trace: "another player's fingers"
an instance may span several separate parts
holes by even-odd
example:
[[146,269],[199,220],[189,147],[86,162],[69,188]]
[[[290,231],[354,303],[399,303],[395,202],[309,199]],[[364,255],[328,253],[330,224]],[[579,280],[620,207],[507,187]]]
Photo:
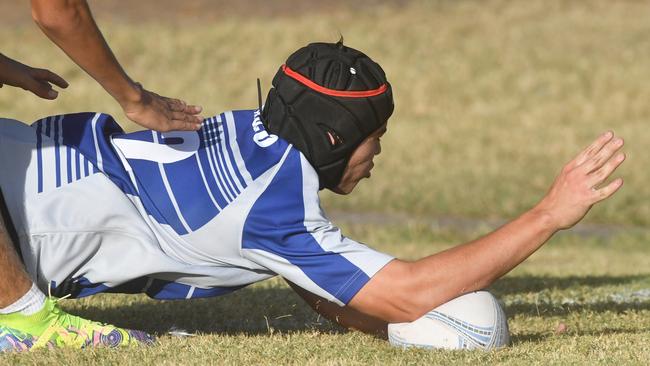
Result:
[[30,91],[34,94],[42,98],[51,100],[56,98],[58,96],[58,92],[52,89],[51,85],[49,83],[32,79],[23,88]]
[[40,80],[49,82],[54,84],[62,88],[67,88],[69,85],[65,79],[51,71],[46,69],[33,69],[32,74],[35,78]]
[[195,115],[182,112],[173,112],[173,119],[186,121],[195,124],[201,124],[203,120],[203,117],[199,115]]
[[595,171],[601,168],[605,163],[611,159],[613,155],[623,147],[624,143],[623,139],[616,137],[611,140],[604,145],[596,154],[589,158],[587,160],[582,166],[585,172],[586,173],[590,173]]
[[175,112],[182,112],[185,110],[187,105],[184,101],[177,99],[169,98],[165,98],[165,100],[170,109]]
[[182,112],[172,112],[173,117],[172,123],[174,127],[184,130],[195,130],[199,129],[202,121],[200,117],[192,115],[187,114]]
[[174,120],[172,121],[173,129],[176,130],[191,131],[195,131],[201,128],[201,125],[196,123],[192,121],[182,120]]
[[600,151],[605,144],[611,140],[614,136],[613,131],[607,131],[602,134],[586,148],[574,159],[573,164],[575,166],[581,165],[586,162],[589,158],[593,156]]
[[196,115],[202,112],[202,108],[201,106],[193,105],[187,105],[184,111],[189,114]]
[[596,190],[594,190],[593,203],[596,203],[606,199],[613,195],[617,191],[622,187],[623,183],[623,178],[617,178],[604,187]]
[[589,174],[589,183],[592,188],[599,185],[605,181],[624,161],[626,157],[624,153],[618,153],[613,157],[608,160],[602,167],[596,170]]

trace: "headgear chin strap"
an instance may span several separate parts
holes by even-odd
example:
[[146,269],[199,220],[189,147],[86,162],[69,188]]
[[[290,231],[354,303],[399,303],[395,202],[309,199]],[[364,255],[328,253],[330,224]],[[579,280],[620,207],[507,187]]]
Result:
[[275,75],[262,114],[262,119],[266,129],[290,142],[305,155],[319,175],[321,188],[335,188],[340,182],[344,170],[351,155],[361,142],[384,124],[392,113],[394,108],[391,88],[381,67],[360,51],[345,46],[340,43],[313,43],[293,53]]

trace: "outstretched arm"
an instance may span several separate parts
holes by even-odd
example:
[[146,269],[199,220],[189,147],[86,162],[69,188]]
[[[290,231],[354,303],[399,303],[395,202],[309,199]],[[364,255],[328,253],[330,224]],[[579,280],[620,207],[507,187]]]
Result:
[[100,84],[120,104],[128,118],[145,127],[161,131],[178,130],[195,130],[199,128],[203,117],[198,116],[202,108],[191,105],[187,105],[184,101],[161,96],[145,89],[129,77],[119,63],[106,42],[95,22],[85,0],[31,0],[32,16],[42,31],[76,63]]
[[581,220],[594,204],[611,196],[622,186],[623,181],[619,178],[601,188],[603,183],[624,160],[626,156],[619,151],[623,145],[623,140],[615,137],[611,131],[601,136],[564,167],[545,197],[532,209],[506,225],[479,239],[413,262],[395,260],[389,263],[368,282],[348,304],[351,308],[392,323],[413,321],[432,309],[467,292],[483,289],[518,265],[539,248],[557,231],[571,227]]

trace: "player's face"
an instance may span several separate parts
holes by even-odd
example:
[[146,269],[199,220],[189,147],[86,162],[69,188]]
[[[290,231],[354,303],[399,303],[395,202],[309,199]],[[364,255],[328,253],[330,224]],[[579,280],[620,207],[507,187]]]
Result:
[[385,124],[364,140],[356,149],[351,156],[345,169],[340,183],[333,191],[340,194],[348,194],[353,190],[360,180],[371,177],[371,171],[374,166],[373,158],[381,152],[380,138],[384,135],[387,129],[387,125]]

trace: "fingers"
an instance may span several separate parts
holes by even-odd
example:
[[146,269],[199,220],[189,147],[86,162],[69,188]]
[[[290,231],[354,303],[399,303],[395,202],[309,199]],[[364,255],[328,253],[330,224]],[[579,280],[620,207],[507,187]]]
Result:
[[202,119],[198,116],[192,115],[182,112],[172,112],[172,129],[187,130],[197,130],[201,128]]
[[56,74],[46,69],[32,69],[32,76],[39,81],[43,81],[51,83],[56,85],[62,88],[67,88],[69,84],[63,78]]
[[614,137],[613,131],[607,131],[599,136],[596,140],[581,152],[569,165],[577,166],[581,165],[587,161],[590,158],[597,154],[602,148],[606,144]]
[[[193,114],[197,114],[201,113],[202,109],[202,107],[201,106],[191,105],[187,105],[186,109],[185,107],[185,112],[188,113]],[[203,119],[201,116],[200,119]]]
[[201,128],[203,117],[197,114],[201,112],[201,107],[190,105],[181,100],[162,96],[144,89],[140,84],[136,84],[141,90],[142,97],[140,101],[131,105],[122,106],[128,118],[142,126],[148,128],[162,132],[173,131],[195,131]]
[[[181,112],[190,115],[197,115],[202,111],[202,107],[194,105],[189,105],[185,102],[179,99],[165,98],[168,105],[172,111],[177,112]],[[200,116],[196,116],[201,120],[204,119]]]
[[605,181],[624,161],[626,157],[624,153],[618,153],[613,157],[608,160],[603,166],[589,174],[589,184],[591,187],[595,187],[599,185]]
[[604,187],[594,191],[594,203],[602,201],[608,198],[618,191],[622,187],[623,183],[623,179],[619,178],[610,183]]
[[586,160],[581,167],[586,173],[590,173],[599,169],[614,156],[614,154],[622,148],[625,142],[619,137],[615,137],[607,142],[597,153]]
[[200,129],[203,117],[197,115],[202,109],[201,107],[192,105],[187,105],[187,103],[179,99],[165,98],[167,104],[171,111],[172,129],[187,130],[196,130]]
[[175,112],[184,112],[187,105],[184,101],[178,99],[166,98],[165,99],[170,109]]
[[34,94],[42,98],[47,99],[53,100],[58,96],[58,92],[54,90],[50,84],[44,81],[40,81],[35,79],[32,79],[24,85],[23,88],[30,91]]
[[45,69],[30,69],[25,75],[22,87],[27,90],[42,98],[51,100],[57,98],[58,92],[52,88],[51,83],[63,88],[67,88],[68,84],[64,79],[50,71]]

